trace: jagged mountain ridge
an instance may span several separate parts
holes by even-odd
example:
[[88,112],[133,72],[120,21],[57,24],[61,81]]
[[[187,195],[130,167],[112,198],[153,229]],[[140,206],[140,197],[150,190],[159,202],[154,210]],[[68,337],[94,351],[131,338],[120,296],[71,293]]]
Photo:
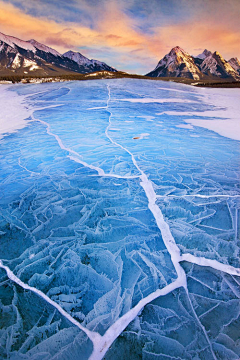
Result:
[[100,61],[94,60],[90,60],[79,53],[85,60],[85,62],[79,63],[67,56],[63,55],[51,48],[32,39],[28,41],[24,41],[17,38],[0,33],[0,75],[27,75],[42,76],[64,74],[71,72],[85,74],[92,72],[105,70],[112,71],[117,71],[117,70]]
[[181,48],[178,46],[176,46],[166,55],[160,60],[155,69],[151,72],[147,74],[147,76],[154,77],[183,77],[196,79],[200,79],[202,76],[201,72],[198,67],[195,63],[193,57],[187,53]]
[[203,52],[195,57],[196,58],[203,60],[207,58],[205,57],[207,57],[213,54],[212,53],[212,52],[206,49],[203,51]]
[[[61,54],[55,50],[33,39],[26,41],[0,33],[0,75],[12,75],[55,76],[63,74],[72,73],[86,74],[101,71],[106,71],[117,72],[117,70],[103,62],[93,59],[89,59],[80,53],[75,52],[71,50],[63,54]],[[228,62],[216,51],[213,53],[206,49],[200,54],[195,57],[189,54],[178,46],[176,46],[166,55],[159,62],[154,70],[147,74],[147,76],[154,77],[182,77],[197,80],[225,78],[240,80],[240,61],[236,58],[231,58]]]
[[223,58],[219,52],[215,51],[214,53],[210,55],[205,58],[200,66],[201,71],[205,74],[210,76],[214,76],[222,78],[226,78],[231,77],[234,79],[238,79],[238,74],[232,66]]
[[105,63],[98,60],[91,59],[91,60],[81,54],[82,53],[71,51],[71,50],[67,52],[62,55],[76,62],[80,66],[84,66],[90,71],[88,72],[103,71],[116,71],[116,70]]
[[240,62],[236,56],[235,58],[231,58],[228,62],[232,67],[232,68],[236,69],[234,70],[237,71],[239,74],[240,76]]
[[188,78],[196,80],[214,78],[230,78],[236,80],[240,80],[240,63],[237,58],[233,58],[229,60],[229,62],[224,59],[219,52],[215,51],[214,53],[206,49],[204,50],[202,54],[197,55],[196,57],[192,56],[178,46],[176,46],[166,55],[161,59],[154,70],[145,75],[147,76],[154,77],[181,77]]

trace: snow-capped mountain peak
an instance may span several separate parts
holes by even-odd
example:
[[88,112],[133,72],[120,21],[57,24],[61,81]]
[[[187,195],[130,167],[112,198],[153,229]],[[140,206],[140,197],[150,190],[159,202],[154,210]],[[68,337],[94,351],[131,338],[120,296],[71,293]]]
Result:
[[19,39],[15,37],[6,35],[2,33],[0,33],[0,42],[1,40],[4,44],[5,43],[13,48],[19,47],[25,50],[29,50],[35,52],[36,50],[34,46],[32,44],[25,41]]
[[212,55],[212,52],[206,49],[202,52],[202,53],[196,56],[196,58],[204,60],[206,58],[211,55]]
[[117,71],[117,70],[98,60],[91,60],[79,53],[70,51],[62,55],[57,51],[33,39],[26,41],[21,40],[17,38],[0,33],[0,70],[1,74],[13,75],[28,75],[30,72],[41,76],[71,73],[78,73],[82,74],[91,73],[99,71]]
[[226,61],[218,51],[215,51],[214,53],[205,58],[201,65],[200,66],[201,71],[205,74],[224,78],[231,77],[235,79],[238,79],[238,74],[235,70],[231,65],[231,64]]
[[232,67],[232,68],[240,73],[240,62],[236,56],[235,58],[231,58],[228,62]]
[[176,53],[176,54],[180,53],[184,53],[185,54],[186,53],[181,47],[177,46],[173,48],[172,48],[170,52],[170,54],[172,54]]
[[176,46],[177,47],[172,48],[170,52],[161,59],[154,70],[147,74],[147,76],[154,77],[179,77],[190,78],[196,80],[212,77],[228,78],[232,78],[236,80],[240,80],[240,63],[238,59],[234,58],[227,62],[218,51],[212,52],[206,49],[202,53],[195,57],[190,55],[180,47]]
[[90,72],[101,71],[105,70],[108,71],[115,71],[117,70],[109,66],[105,63],[98,60],[91,59],[91,60],[81,54],[81,53],[70,50],[70,51],[67,52],[63,54],[63,56],[72,60],[76,62],[78,65],[86,68],[86,72]]
[[62,55],[60,53],[53,49],[52,48],[40,43],[37,41],[33,39],[29,40],[26,42],[29,43],[33,45],[36,49],[49,53],[53,54],[55,56],[59,56],[61,57]]
[[75,52],[71,50],[63,54],[64,57],[67,57],[76,62],[80,65],[85,65],[85,64],[89,65],[91,64],[91,60],[86,57],[80,53],[79,52]]
[[154,70],[146,75],[148,76],[155,77],[183,77],[190,78],[198,80],[201,76],[201,72],[195,63],[192,57],[180,47],[176,46],[177,47],[172,48],[170,52],[161,59]]

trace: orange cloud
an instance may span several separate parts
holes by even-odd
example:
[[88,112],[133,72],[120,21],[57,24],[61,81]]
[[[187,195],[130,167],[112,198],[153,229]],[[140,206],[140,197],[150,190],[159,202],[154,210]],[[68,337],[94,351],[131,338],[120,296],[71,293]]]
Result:
[[126,16],[114,5],[108,7],[108,11],[105,17],[101,22],[96,30],[84,27],[76,23],[58,23],[52,20],[45,18],[34,17],[25,13],[19,9],[10,4],[0,1],[0,31],[26,40],[29,39],[29,36],[34,37],[38,41],[45,43],[50,46],[57,46],[57,50],[61,52],[66,51],[69,47],[88,46],[88,47],[95,46],[109,46],[115,48],[130,48],[131,51],[139,44],[146,42],[145,38],[132,29],[130,19]]
[[228,59],[231,57],[240,55],[239,50],[238,52],[239,46],[240,32],[234,31],[227,26],[215,24],[213,24],[211,20],[205,19],[206,20],[199,23],[193,22],[169,26],[163,28],[155,29],[156,37],[161,37],[169,47],[169,49],[177,45],[182,47],[191,54],[196,55],[196,47],[203,51],[206,48],[211,51],[219,51],[224,57]]
[[158,57],[154,47],[152,52],[150,39],[133,28],[135,24],[124,12],[120,7],[113,2],[109,2],[107,9],[101,17],[101,21],[97,24],[95,30],[80,25],[76,23],[58,23],[47,18],[40,17],[36,17],[26,14],[21,10],[0,0],[0,31],[6,34],[18,37],[25,40],[29,40],[29,37],[34,38],[38,41],[55,48],[62,53],[70,49],[76,49],[81,46],[100,48],[105,47],[112,48],[116,53],[123,54],[127,54],[141,47],[145,48],[145,51],[158,60]]
[[46,43],[46,39],[48,39],[48,45],[54,45],[57,41],[59,44],[58,50],[62,51],[66,50],[67,43],[77,46],[86,45],[88,42],[93,43],[99,33],[86,27],[79,26],[79,24],[58,23],[52,20],[45,18],[38,18],[24,13],[24,12],[10,4],[0,1],[0,28],[2,32],[27,40],[29,36],[34,37],[39,41]]

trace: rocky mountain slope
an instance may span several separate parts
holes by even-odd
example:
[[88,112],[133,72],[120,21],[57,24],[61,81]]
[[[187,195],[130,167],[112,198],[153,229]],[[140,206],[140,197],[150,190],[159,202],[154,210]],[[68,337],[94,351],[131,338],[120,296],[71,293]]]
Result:
[[216,51],[213,53],[206,49],[202,53],[195,57],[192,56],[179,47],[178,46],[173,48],[170,52],[161,59],[154,70],[147,74],[145,76],[156,77],[181,77],[188,78],[196,80],[205,79],[227,78],[235,80],[240,80],[240,63],[237,58],[233,58],[227,61],[222,57],[220,53]]
[[240,76],[240,61],[235,57],[236,58],[231,58],[228,62],[232,67],[235,71],[237,71]]
[[202,74],[191,55],[190,55],[178,46],[176,46],[168,54],[164,56],[164,58],[160,60],[155,69],[146,75],[152,77],[180,77],[191,78],[197,80],[201,78]]
[[97,60],[91,59],[91,60],[81,54],[82,53],[71,51],[69,51],[65,53],[64,52],[63,56],[68,58],[76,62],[80,67],[83,66],[84,66],[88,73],[89,72],[90,73],[98,71],[115,71],[117,70],[109,66],[105,63]]
[[[63,74],[75,72],[76,73],[84,74],[97,71],[102,71],[106,70],[115,72],[115,69],[102,62],[95,60],[90,60],[79,53],[68,52],[63,55],[51,48],[32,39],[28,41],[24,41],[17,38],[0,33],[0,75],[23,75],[42,76]],[[78,54],[74,56],[69,56],[69,53]],[[83,61],[76,61],[79,57]]]

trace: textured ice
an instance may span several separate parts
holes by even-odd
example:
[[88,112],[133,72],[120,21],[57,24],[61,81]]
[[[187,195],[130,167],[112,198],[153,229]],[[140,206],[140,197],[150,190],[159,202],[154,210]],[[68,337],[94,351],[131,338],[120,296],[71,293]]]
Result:
[[1,294],[0,309],[1,314],[0,321],[0,348],[1,359],[7,358],[16,359],[47,359],[51,358],[60,359],[67,359],[68,354],[78,354],[81,350],[82,359],[86,359],[91,355],[92,344],[85,334],[76,327],[45,301],[30,291],[24,290],[6,277],[6,276],[1,268],[0,277],[0,296]]
[[160,297],[146,305],[144,309],[115,341],[107,354],[106,359],[122,359],[122,353],[126,354],[125,359],[133,360],[138,359],[231,359],[237,360],[240,356],[240,347],[239,343],[240,331],[240,304],[239,300],[240,294],[239,290],[240,278],[228,275],[212,269],[200,267],[184,262],[183,267],[187,274],[188,292],[181,288],[174,291],[164,297]]
[[[185,125],[191,112],[203,121],[207,112],[214,113],[218,108],[207,97],[203,90],[166,82],[159,88],[159,82],[135,80],[94,81],[13,86],[6,90],[15,105],[30,112],[22,114],[20,126],[12,124],[4,130],[0,145],[0,276],[1,310],[0,353],[3,358],[20,359],[99,359],[103,358],[150,359],[238,359],[240,355],[239,346],[239,295],[240,291],[239,230],[239,142],[202,127]],[[226,102],[221,112],[221,119],[230,117]]]

